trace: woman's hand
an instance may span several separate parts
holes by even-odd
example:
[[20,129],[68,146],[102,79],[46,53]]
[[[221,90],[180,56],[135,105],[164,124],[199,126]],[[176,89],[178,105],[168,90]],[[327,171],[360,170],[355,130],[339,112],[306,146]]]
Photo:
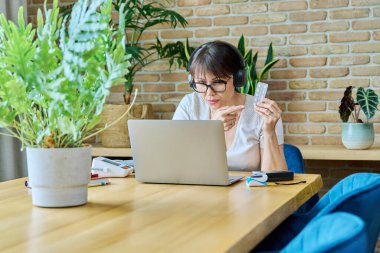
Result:
[[244,109],[244,105],[239,105],[237,106],[227,106],[216,109],[215,111],[211,113],[211,119],[214,120],[221,120],[224,124],[224,130],[227,131],[234,127],[238,120],[240,115],[240,112]]
[[266,133],[274,133],[275,131],[275,126],[278,121],[281,117],[281,115],[282,111],[274,101],[267,98],[263,98],[261,102],[258,102],[254,108],[255,112],[259,114],[263,119],[263,132]]

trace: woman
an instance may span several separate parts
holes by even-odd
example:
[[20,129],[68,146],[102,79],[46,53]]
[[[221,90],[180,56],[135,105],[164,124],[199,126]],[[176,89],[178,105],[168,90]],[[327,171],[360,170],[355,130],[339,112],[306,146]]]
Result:
[[[283,149],[283,134],[281,116],[281,110],[275,102],[269,99],[265,98],[255,106],[253,102],[253,96],[236,92],[234,88],[244,86],[246,76],[243,56],[233,45],[220,41],[214,41],[202,45],[194,51],[189,60],[189,82],[195,92],[187,95],[183,98],[173,116],[173,120],[221,120],[224,125],[228,165],[230,170],[260,170],[265,171],[282,169],[287,170]],[[255,113],[262,117],[262,126],[254,125],[253,117]]]

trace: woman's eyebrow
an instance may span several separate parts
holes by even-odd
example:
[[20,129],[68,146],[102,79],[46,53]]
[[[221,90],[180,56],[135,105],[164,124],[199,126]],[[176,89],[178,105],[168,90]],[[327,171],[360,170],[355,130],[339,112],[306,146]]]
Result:
[[[224,81],[226,80],[221,77],[215,77],[210,80],[212,81],[219,80]],[[198,80],[196,81],[207,81],[207,79],[205,78],[194,78]]]
[[[226,80],[221,77],[216,77],[212,79],[212,81],[219,80],[225,81]],[[227,79],[227,78],[226,77],[226,79]]]

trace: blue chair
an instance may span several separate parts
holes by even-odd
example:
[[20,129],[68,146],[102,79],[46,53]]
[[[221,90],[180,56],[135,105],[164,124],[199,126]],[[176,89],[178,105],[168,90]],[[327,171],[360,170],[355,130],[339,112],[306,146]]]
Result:
[[[304,173],[304,161],[302,155],[302,154],[299,149],[295,146],[290,144],[284,144],[284,151],[285,159],[287,164],[288,170],[292,171],[295,173]],[[318,202],[319,198],[318,194],[316,194],[313,196],[304,204],[296,211],[302,213],[309,211],[317,202]]]
[[[292,228],[292,224],[293,220],[289,218],[290,219],[286,220],[276,229],[269,235],[255,248],[253,252],[262,252],[274,250],[279,250],[285,246],[298,233],[300,229],[293,231],[289,231],[285,234],[283,234],[284,227],[287,230]],[[290,144],[284,144],[284,152],[285,158],[287,165],[289,171],[294,171],[292,172],[304,174],[304,162],[301,151],[295,146]],[[294,213],[297,214],[302,214],[306,213],[318,202],[319,198],[318,194],[315,194]]]
[[280,253],[295,253],[293,252],[302,253],[344,253],[348,252],[365,253],[368,251],[368,241],[365,229],[365,223],[357,216],[348,213],[340,212],[326,215],[312,221],[301,231],[299,235],[292,240]]
[[300,151],[296,146],[289,144],[284,144],[284,152],[285,158],[287,165],[288,169],[294,172],[295,173],[304,173],[304,163],[302,155]]
[[380,174],[372,173],[356,173],[345,178],[339,182],[323,196],[319,202],[309,211],[305,213],[296,213],[292,215],[281,224],[270,234],[270,238],[266,238],[253,252],[273,250],[279,250],[285,247],[287,243],[291,241],[308,223],[325,215],[337,212],[347,212],[355,215],[361,218],[365,223],[365,228],[368,238],[368,252],[374,252],[376,245],[380,229]]
[[356,173],[345,178],[333,187],[306,215],[309,220],[317,218],[327,214],[341,211],[353,214],[361,218],[365,223],[365,227],[369,242],[368,252],[374,252],[379,234],[380,228],[380,174],[372,173]]

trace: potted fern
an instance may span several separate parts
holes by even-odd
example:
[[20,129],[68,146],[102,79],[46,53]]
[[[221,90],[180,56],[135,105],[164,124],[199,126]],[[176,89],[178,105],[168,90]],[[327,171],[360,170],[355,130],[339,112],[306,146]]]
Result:
[[[374,139],[374,130],[373,123],[369,121],[376,113],[379,100],[378,96],[371,88],[365,89],[361,87],[357,89],[356,103],[352,96],[352,92],[353,86],[346,87],[339,109],[340,118],[343,122],[342,127],[342,141],[344,146],[348,149],[368,149],[373,145]],[[367,120],[364,123],[360,117],[360,112],[363,112]],[[351,117],[354,122],[348,122]]]
[[98,132],[97,125],[111,86],[123,82],[130,66],[129,55],[126,54],[125,47],[124,27],[120,26],[118,30],[113,31],[109,25],[111,19],[112,5],[111,0],[78,0],[74,6],[70,18],[59,16],[58,0],[54,0],[52,9],[47,9],[45,1],[44,16],[39,9],[36,29],[32,28],[32,24],[25,24],[22,8],[19,9],[18,25],[6,20],[5,15],[0,15],[0,125],[7,130],[7,134],[20,140],[23,146],[27,148],[27,156],[29,183],[32,188],[32,201],[34,205],[45,207],[57,207],[81,205],[87,203],[87,185],[90,179],[91,157],[91,147],[84,145],[84,141]]
[[[126,105],[130,103],[131,94],[134,89],[133,83],[136,75],[142,68],[151,64],[159,60],[165,59],[169,61],[169,70],[176,61],[180,67],[188,63],[184,55],[184,43],[180,41],[169,43],[163,43],[156,37],[155,42],[142,42],[144,33],[157,25],[168,25],[174,29],[180,26],[185,28],[188,23],[184,17],[175,11],[167,9],[161,1],[127,0],[112,0],[112,4],[116,13],[120,15],[120,11],[123,10],[122,18],[119,17],[118,22],[112,24],[113,28],[122,25],[125,29],[126,36],[125,45],[127,53],[131,55],[129,70],[125,77],[124,88],[124,101]],[[61,8],[61,14],[64,16],[69,16],[74,3]],[[169,2],[174,0],[169,0]]]

